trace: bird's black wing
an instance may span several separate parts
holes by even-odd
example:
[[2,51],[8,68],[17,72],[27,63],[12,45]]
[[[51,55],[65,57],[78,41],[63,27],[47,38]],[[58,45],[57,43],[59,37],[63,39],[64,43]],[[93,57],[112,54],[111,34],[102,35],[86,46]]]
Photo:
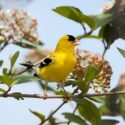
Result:
[[[41,59],[43,60],[38,63],[39,64],[39,68],[42,68],[49,65],[53,63],[54,59],[52,58],[47,57],[43,59]],[[38,77],[40,76],[36,73],[34,73],[35,78],[36,77]]]
[[53,63],[53,59],[48,57],[46,58],[44,58],[41,63],[40,62],[39,68],[42,68],[49,65]]

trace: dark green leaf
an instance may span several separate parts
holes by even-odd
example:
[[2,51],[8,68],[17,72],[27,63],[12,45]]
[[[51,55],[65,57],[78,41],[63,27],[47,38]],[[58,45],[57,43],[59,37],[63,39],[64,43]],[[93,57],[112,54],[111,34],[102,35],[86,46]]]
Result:
[[42,41],[39,41],[39,45],[41,46],[44,45]]
[[0,92],[5,92],[7,90],[5,90],[1,88],[0,87]]
[[125,121],[125,99],[122,95],[120,98],[120,113],[122,116]]
[[0,60],[0,68],[3,64],[3,60]]
[[79,112],[83,117],[89,121],[94,125],[100,120],[100,112],[98,108],[90,101],[86,99],[75,99],[74,101],[78,104],[78,108]]
[[104,29],[103,34],[103,38],[106,42],[108,47],[113,43],[114,43],[114,41],[120,37],[119,34],[119,29],[116,25],[111,22],[112,23],[107,24]]
[[38,112],[34,111],[30,109],[30,112],[36,116],[42,121],[46,120],[45,119],[45,116],[42,114]]
[[13,84],[19,84],[29,82],[31,81],[35,81],[39,80],[39,79],[33,76],[30,76],[21,75],[13,77],[13,81],[14,79]]
[[76,123],[80,125],[86,125],[88,124],[84,121],[86,120],[83,120],[80,116],[70,113],[64,113],[62,114],[66,117],[65,118],[72,122]]
[[86,23],[93,29],[94,27],[95,29],[95,21],[90,17],[82,13],[78,8],[71,6],[62,6],[58,7],[52,10],[55,12],[63,16],[76,22],[81,24]]
[[11,70],[14,65],[19,55],[19,51],[17,51],[11,58],[10,60],[11,64]]
[[104,120],[100,120],[96,125],[117,125],[115,124],[119,123],[119,121],[110,119],[102,119]]
[[117,48],[123,57],[125,57],[125,50],[122,49],[117,47]]
[[98,37],[101,38],[105,37],[104,36],[104,34],[105,26],[102,26],[99,31]]
[[13,81],[13,78],[8,76],[0,76],[0,81],[5,84],[7,85],[11,85]]
[[99,72],[98,71],[94,66],[89,66],[86,73],[85,74],[85,79],[86,83],[88,83],[92,82],[94,78],[98,75]]
[[3,68],[3,75],[8,75],[8,69],[7,68]]

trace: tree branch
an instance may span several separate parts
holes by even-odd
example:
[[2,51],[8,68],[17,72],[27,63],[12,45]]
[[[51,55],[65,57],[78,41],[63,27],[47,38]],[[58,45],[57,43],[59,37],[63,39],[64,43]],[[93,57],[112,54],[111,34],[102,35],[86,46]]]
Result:
[[[45,99],[66,99],[64,98],[72,99],[77,98],[92,97],[107,96],[116,95],[121,94],[125,94],[125,91],[118,91],[116,92],[111,92],[107,93],[95,94],[97,93],[91,94],[84,94],[80,95],[82,94],[73,95],[69,95],[65,97],[65,95],[61,95],[55,96],[57,95],[53,96],[49,96]],[[6,97],[16,97],[29,98],[33,98],[44,99],[44,96],[40,94],[24,94],[16,93],[12,93],[10,94],[6,94]],[[5,97],[1,92],[0,97]]]
[[80,40],[90,35],[93,31],[92,29],[91,31],[87,32],[83,35],[80,35],[76,37],[79,41]]

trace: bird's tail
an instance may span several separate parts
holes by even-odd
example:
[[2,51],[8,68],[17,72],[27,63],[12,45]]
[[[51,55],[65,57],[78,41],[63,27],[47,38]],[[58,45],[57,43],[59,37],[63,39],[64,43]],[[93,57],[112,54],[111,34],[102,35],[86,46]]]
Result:
[[19,64],[28,68],[32,68],[36,66],[35,65],[29,61],[30,62],[23,63],[21,63]]

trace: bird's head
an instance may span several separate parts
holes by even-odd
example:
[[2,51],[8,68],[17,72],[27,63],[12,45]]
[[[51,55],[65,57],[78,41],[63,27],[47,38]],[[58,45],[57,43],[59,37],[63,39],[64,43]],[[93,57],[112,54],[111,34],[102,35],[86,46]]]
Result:
[[62,37],[59,41],[57,45],[56,50],[60,50],[58,49],[65,51],[69,51],[73,50],[74,51],[75,46],[80,45],[78,44],[79,40],[77,40],[74,36],[70,35],[66,35]]

